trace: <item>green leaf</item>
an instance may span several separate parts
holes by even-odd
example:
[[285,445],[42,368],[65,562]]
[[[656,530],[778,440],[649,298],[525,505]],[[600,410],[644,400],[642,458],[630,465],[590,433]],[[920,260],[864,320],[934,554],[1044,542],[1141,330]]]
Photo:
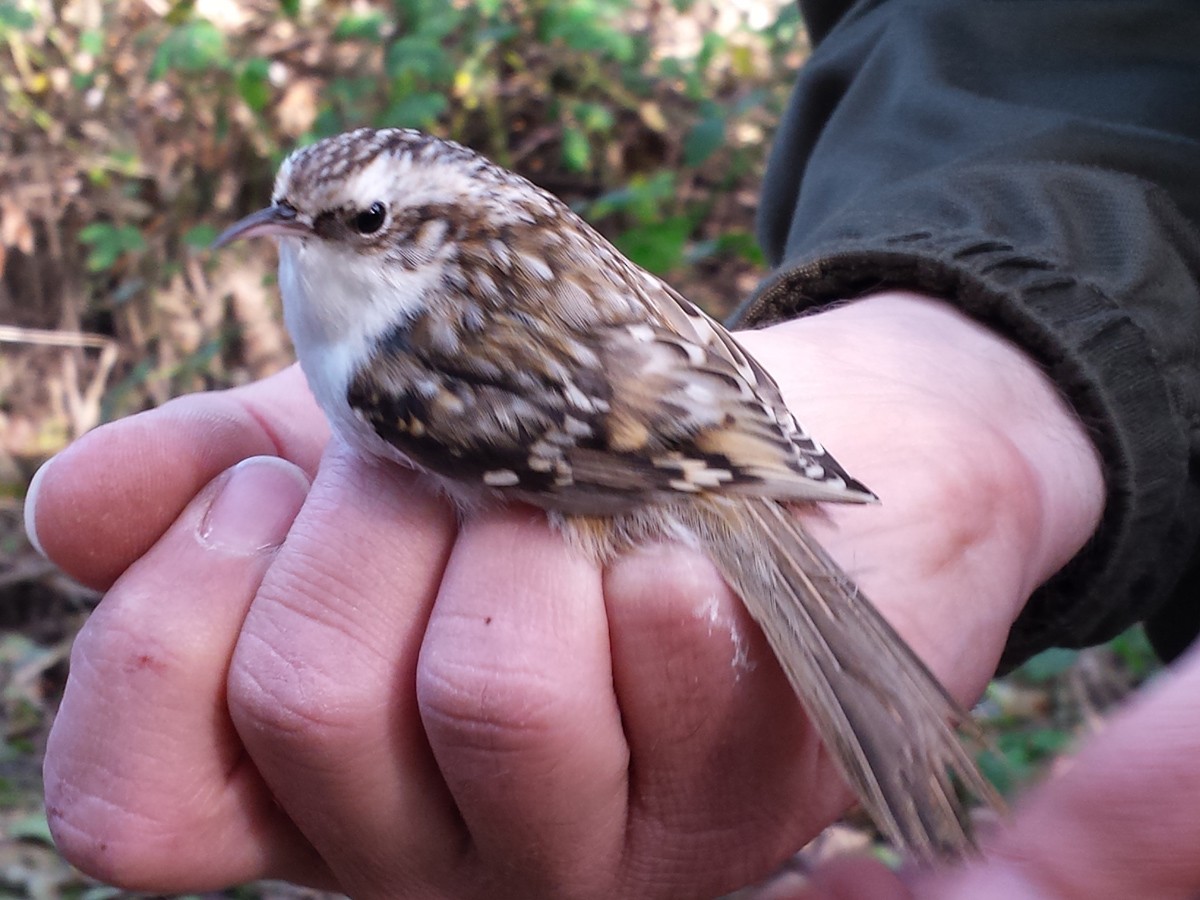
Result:
[[93,272],[101,272],[112,268],[122,255],[128,252],[137,252],[145,249],[145,243],[139,230],[132,225],[116,226],[108,223],[96,222],[84,227],[79,234],[80,241],[92,249],[84,263],[87,270]]
[[9,823],[6,829],[9,837],[18,840],[35,840],[53,847],[53,841],[45,812],[40,811],[25,816]]
[[90,245],[94,245],[100,243],[106,239],[114,229],[112,225],[107,223],[95,222],[83,227],[79,234],[79,238],[82,243]]
[[236,82],[238,93],[246,104],[256,112],[260,112],[266,107],[270,100],[272,90],[269,80],[269,60],[262,57],[255,57],[246,61],[237,75]]
[[676,174],[666,169],[647,178],[641,175],[636,176],[625,186],[603,194],[589,205],[585,212],[594,222],[616,212],[624,212],[643,223],[657,221],[662,218],[662,208],[676,196]]
[[1028,744],[1038,759],[1042,759],[1056,755],[1068,748],[1071,743],[1071,736],[1062,730],[1053,728],[1037,728],[1029,734]]
[[614,127],[615,121],[613,113],[609,107],[600,103],[586,102],[575,103],[572,110],[575,119],[584,131],[590,133],[606,133]]
[[392,104],[382,117],[383,123],[392,126],[429,128],[448,107],[447,97],[437,93],[416,93],[405,97]]
[[173,26],[177,26],[185,23],[191,20],[195,10],[196,0],[173,0],[173,1],[163,17],[166,23]]
[[151,80],[160,80],[168,71],[176,71],[188,74],[196,74],[215,69],[222,69],[228,66],[229,58],[224,35],[216,26],[206,20],[197,19],[178,26],[170,31],[158,48],[149,72]]
[[319,110],[308,140],[331,136],[345,130],[347,126],[346,121],[336,109],[324,108]]
[[198,249],[207,249],[215,239],[218,233],[216,228],[209,224],[198,224],[189,229],[183,236],[183,243],[187,246]]
[[977,762],[980,770],[984,777],[995,786],[1002,796],[1007,796],[1012,793],[1016,786],[1018,775],[1016,768],[1011,762],[999,754],[985,753],[979,755]]
[[522,31],[517,24],[499,22],[480,28],[475,34],[477,46],[485,46],[493,44],[503,44],[520,35]]
[[765,266],[765,258],[755,237],[747,231],[732,231],[720,235],[715,238],[695,243],[688,254],[689,263],[717,256],[731,256],[745,261],[757,266]]
[[80,50],[93,56],[99,56],[104,52],[105,48],[104,32],[97,29],[92,29],[81,32],[79,40]]
[[89,887],[79,895],[79,900],[120,900],[124,893],[119,889],[100,885],[102,886]]
[[779,15],[775,22],[766,29],[766,33],[773,36],[776,43],[781,46],[790,47],[797,41],[804,28],[801,18],[798,4],[787,3],[782,5]]
[[131,226],[121,226],[120,230],[121,240],[121,249],[129,253],[134,253],[142,251],[146,249],[146,243],[141,231]]
[[564,128],[562,140],[562,156],[564,163],[570,171],[581,172],[585,171],[589,168],[591,161],[591,148],[587,137],[581,129],[569,126]]
[[109,270],[114,266],[120,255],[119,251],[111,245],[97,245],[88,256],[85,262],[86,269],[91,272],[100,272]]
[[376,77],[340,77],[329,80],[328,90],[331,96],[343,102],[354,103],[361,100],[368,100],[375,95],[378,84]]
[[383,13],[378,11],[373,11],[365,13],[350,13],[340,19],[334,29],[333,40],[361,40],[371,42],[375,42],[379,40],[385,20]]
[[428,39],[441,39],[447,37],[462,21],[464,13],[458,4],[447,3],[443,0],[417,0],[412,21],[414,32]]
[[686,242],[693,228],[692,220],[684,216],[675,216],[656,223],[650,223],[632,228],[619,235],[614,243],[630,259],[655,274],[665,274],[680,264],[683,259]]
[[36,20],[32,14],[11,0],[0,0],[0,34],[9,31],[25,31],[34,27]]
[[717,252],[726,253],[758,266],[766,265],[765,257],[757,239],[753,234],[747,231],[735,231],[721,234],[717,240]]
[[394,79],[412,75],[434,82],[447,82],[453,75],[454,68],[453,63],[446,51],[435,41],[421,36],[408,36],[396,40],[388,49],[385,63],[386,71]]
[[684,154],[683,160],[685,165],[691,167],[698,166],[710,157],[724,143],[726,122],[723,116],[705,119],[694,126],[685,138],[683,146]]
[[79,241],[91,247],[91,251],[84,263],[89,272],[98,272],[111,269],[121,255],[120,237],[116,228],[105,222],[95,222],[79,231]]
[[1073,666],[1078,656],[1078,651],[1059,648],[1052,648],[1037,655],[1026,661],[1016,672],[1035,684],[1045,682],[1066,672]]
[[706,71],[718,53],[724,49],[728,42],[726,38],[718,33],[710,31],[703,35],[700,49],[695,60],[696,68],[701,72]]
[[1013,786],[1032,778],[1044,764],[1069,747],[1072,739],[1068,733],[1055,728],[1035,728],[1026,730],[1008,731],[995,735],[995,745],[1000,755],[1000,759],[992,758],[990,754],[981,755],[978,761],[986,776],[1004,793],[1008,793]]
[[300,10],[300,4],[299,0],[279,0],[279,5],[282,12],[290,19],[295,19],[299,16]]
[[537,26],[538,37],[544,43],[552,43],[557,39],[579,52],[597,54],[625,64],[635,57],[635,44],[632,37],[624,31],[614,15],[615,10],[612,4],[601,4],[593,0],[574,0],[573,3],[552,3],[543,10]]
[[1142,680],[1160,668],[1161,664],[1146,635],[1143,626],[1134,626],[1111,640],[1108,646],[1135,679]]

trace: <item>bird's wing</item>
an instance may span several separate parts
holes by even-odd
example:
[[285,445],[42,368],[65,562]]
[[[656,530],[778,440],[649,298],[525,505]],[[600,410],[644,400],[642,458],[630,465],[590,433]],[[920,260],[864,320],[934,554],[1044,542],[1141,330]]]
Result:
[[[350,384],[349,403],[381,436],[414,462],[453,481],[478,484],[568,512],[607,512],[680,493],[764,496],[786,501],[870,502],[875,495],[848,475],[818,442],[801,429],[785,405],[775,382],[726,330],[659,280],[632,268],[622,288],[637,299],[636,314],[610,321],[557,322],[550,328],[514,309],[492,311],[485,331],[457,330],[452,340],[423,332],[435,318],[406,320],[382,339]],[[589,291],[612,289],[588,284]]]

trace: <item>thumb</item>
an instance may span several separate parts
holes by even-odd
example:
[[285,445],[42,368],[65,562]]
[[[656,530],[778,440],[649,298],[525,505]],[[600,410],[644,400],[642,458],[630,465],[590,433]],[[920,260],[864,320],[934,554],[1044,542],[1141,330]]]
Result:
[[44,768],[47,817],[59,850],[79,868],[106,881],[158,892],[229,884],[308,864],[308,876],[315,877],[310,861],[297,862],[294,848],[304,846],[245,757],[225,707],[225,678],[244,616],[308,492],[308,479],[300,468],[272,456],[245,460],[205,488],[150,550],[134,563],[109,591],[75,642],[66,692],[48,740]]

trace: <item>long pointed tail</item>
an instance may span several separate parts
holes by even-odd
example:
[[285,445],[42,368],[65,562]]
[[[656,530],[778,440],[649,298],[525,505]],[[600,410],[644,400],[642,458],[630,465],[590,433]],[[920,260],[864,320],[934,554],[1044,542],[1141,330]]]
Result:
[[970,732],[974,724],[915,654],[827,554],[780,503],[761,499],[716,500],[689,504],[690,524],[723,574],[758,622],[819,734],[880,829],[895,845],[924,859],[959,856],[974,846],[968,819],[956,792],[956,784],[999,809],[1004,805],[957,736],[956,726]]

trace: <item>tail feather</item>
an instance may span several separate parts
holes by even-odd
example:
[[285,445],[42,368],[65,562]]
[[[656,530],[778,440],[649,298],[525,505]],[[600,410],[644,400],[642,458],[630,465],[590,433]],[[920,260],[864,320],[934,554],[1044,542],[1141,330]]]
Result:
[[957,857],[974,847],[969,821],[956,792],[956,782],[978,798],[1000,809],[1002,802],[956,734],[956,726],[978,739],[974,723],[910,648],[821,547],[780,503],[764,499],[715,500],[691,504],[692,528],[762,630],[818,732],[878,826],[895,845],[922,858]]

